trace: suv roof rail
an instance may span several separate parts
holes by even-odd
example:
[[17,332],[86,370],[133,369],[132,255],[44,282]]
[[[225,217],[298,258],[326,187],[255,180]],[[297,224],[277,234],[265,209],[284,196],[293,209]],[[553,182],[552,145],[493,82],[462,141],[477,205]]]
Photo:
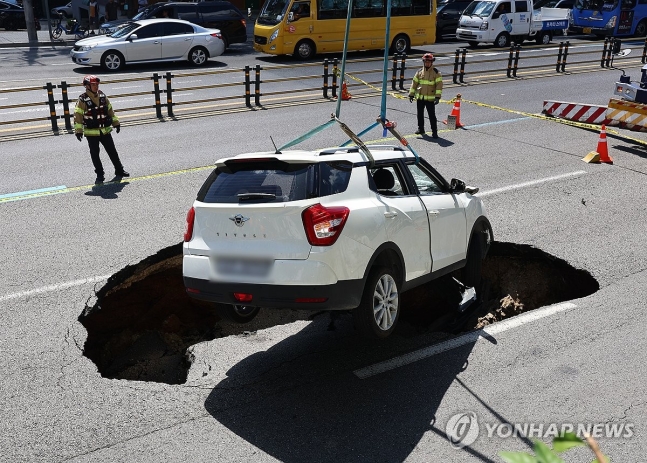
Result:
[[[339,147],[326,149],[319,152],[319,155],[328,155],[335,154],[341,152],[352,153],[356,153],[360,151],[360,148],[356,146],[350,147]],[[367,145],[368,148],[375,149],[383,149],[381,150],[391,149],[394,151],[405,151],[402,147],[391,145]]]

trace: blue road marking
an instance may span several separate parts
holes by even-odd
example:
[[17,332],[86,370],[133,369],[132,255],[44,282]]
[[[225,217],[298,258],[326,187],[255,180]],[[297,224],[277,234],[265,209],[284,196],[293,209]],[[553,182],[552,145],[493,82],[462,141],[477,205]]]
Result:
[[62,190],[66,190],[68,188],[64,185],[59,186],[51,187],[39,189],[20,192],[4,194],[5,195],[0,195],[0,200],[9,200],[9,198],[16,197],[20,196],[21,197],[27,196],[35,194],[51,193]]

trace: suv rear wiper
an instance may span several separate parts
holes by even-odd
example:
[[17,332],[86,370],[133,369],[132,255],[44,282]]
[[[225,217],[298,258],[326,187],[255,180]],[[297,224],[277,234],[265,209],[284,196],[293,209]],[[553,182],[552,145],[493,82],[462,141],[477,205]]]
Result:
[[277,195],[270,193],[241,193],[236,196],[240,199],[238,200],[260,199],[275,199]]

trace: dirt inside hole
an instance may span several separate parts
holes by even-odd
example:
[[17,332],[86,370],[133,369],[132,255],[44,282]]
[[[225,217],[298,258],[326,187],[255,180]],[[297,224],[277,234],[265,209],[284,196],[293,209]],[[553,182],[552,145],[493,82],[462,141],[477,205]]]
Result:
[[[191,362],[187,355],[187,348],[200,342],[320,316],[329,316],[311,311],[283,310],[263,310],[250,324],[238,325],[222,322],[209,305],[189,298],[185,293],[182,277],[182,243],[164,249],[135,265],[128,266],[113,275],[89,302],[78,319],[88,332],[83,354],[95,363],[103,377],[109,378],[160,382],[170,384],[181,384],[185,382]],[[460,332],[480,328],[496,321],[544,306],[590,295],[599,289],[599,283],[586,271],[574,268],[564,261],[531,246],[511,243],[493,242],[483,266],[484,285],[481,292],[483,301],[477,311],[458,317],[453,307],[444,301],[437,283],[430,283],[402,294],[402,314],[394,336],[413,336],[431,331]]]

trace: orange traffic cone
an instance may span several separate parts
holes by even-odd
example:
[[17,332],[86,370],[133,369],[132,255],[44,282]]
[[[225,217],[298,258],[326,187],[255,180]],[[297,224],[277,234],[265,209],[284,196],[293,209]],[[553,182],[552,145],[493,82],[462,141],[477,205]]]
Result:
[[[455,118],[455,128],[462,128],[463,126],[460,121],[460,106],[461,94],[457,94],[451,113],[448,118]],[[443,121],[444,124],[448,124],[448,123],[447,119]]]
[[609,156],[607,143],[606,132],[606,126],[603,124],[601,127],[599,141],[598,140],[597,150],[596,150],[600,157],[600,162],[604,163],[613,164],[613,159]]
[[342,93],[341,97],[343,101],[349,100],[353,97],[352,96],[348,91],[346,82],[345,80],[342,84]]

